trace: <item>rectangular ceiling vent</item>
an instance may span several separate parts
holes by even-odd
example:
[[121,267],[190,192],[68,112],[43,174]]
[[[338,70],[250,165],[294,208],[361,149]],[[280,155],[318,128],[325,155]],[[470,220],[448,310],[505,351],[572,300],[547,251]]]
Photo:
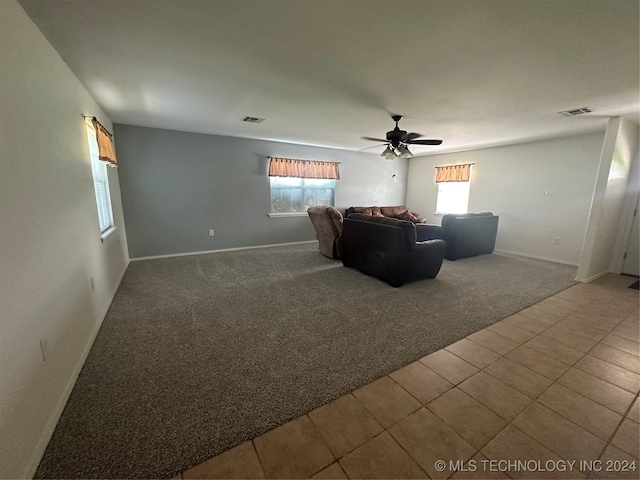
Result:
[[264,121],[266,119],[262,118],[255,117],[249,116],[245,116],[247,117],[244,117],[243,121],[253,123],[260,123]]
[[591,113],[593,110],[589,107],[581,107],[583,108],[579,108],[560,112],[557,112],[561,115],[566,117],[579,115],[587,113]]

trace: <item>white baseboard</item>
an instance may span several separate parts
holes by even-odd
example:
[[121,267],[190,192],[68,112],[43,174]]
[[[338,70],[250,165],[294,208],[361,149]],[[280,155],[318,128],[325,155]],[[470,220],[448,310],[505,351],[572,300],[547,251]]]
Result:
[[311,240],[309,241],[292,242],[284,243],[272,244],[230,248],[213,250],[181,253],[141,257],[131,258],[130,261],[136,261],[156,259],[176,257],[206,254],[253,249],[274,247],[305,244],[316,243],[318,240]]
[[589,283],[612,272],[610,270],[606,270],[585,279],[576,278],[576,280],[582,283]]
[[128,267],[129,262],[127,262],[115,286],[110,295],[109,299],[99,317],[99,321],[94,328],[78,362],[69,381],[65,387],[63,393],[58,402],[48,421],[37,445],[25,470],[23,478],[33,478],[48,445],[73,389],[105,317]]
[[494,252],[498,254],[514,255],[546,261],[563,264],[574,266],[579,266],[579,264],[575,262],[572,262],[560,259],[542,256],[528,254],[526,253],[512,251],[499,249],[495,249]]

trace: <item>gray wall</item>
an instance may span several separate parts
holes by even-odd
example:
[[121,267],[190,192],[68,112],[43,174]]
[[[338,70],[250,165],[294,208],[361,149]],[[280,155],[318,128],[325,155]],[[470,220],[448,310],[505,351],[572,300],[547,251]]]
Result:
[[[114,128],[122,199],[130,258],[312,240],[315,234],[307,216],[278,218],[268,217],[270,206],[269,179],[267,175],[268,156],[341,162],[341,178],[336,185],[336,207],[342,210],[352,205],[398,205],[406,203],[407,160],[396,160],[397,184],[391,179],[393,164],[376,153],[364,153],[267,141],[182,132],[117,124]],[[215,229],[215,237],[208,237],[208,229]]]

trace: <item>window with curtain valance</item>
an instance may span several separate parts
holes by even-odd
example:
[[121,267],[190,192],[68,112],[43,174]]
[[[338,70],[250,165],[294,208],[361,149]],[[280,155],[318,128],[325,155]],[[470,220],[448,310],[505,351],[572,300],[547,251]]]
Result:
[[336,180],[340,179],[339,163],[335,162],[316,161],[270,157],[269,172],[271,196],[271,216],[303,215],[310,206],[319,205],[334,205]]
[[336,180],[340,179],[339,164],[335,162],[315,161],[294,159],[270,157],[269,172],[269,177],[290,177],[318,179],[331,179]]
[[467,213],[469,198],[471,168],[473,164],[462,164],[460,165],[453,165],[436,167],[436,182],[438,189],[436,203],[436,213],[442,214],[451,213],[459,214],[463,213]]
[[460,165],[453,165],[436,167],[436,183],[449,182],[467,182],[470,180],[471,166],[474,164],[462,164]]
[[95,117],[93,117],[92,122],[95,130],[97,143],[99,152],[98,156],[99,160],[103,161],[112,166],[117,166],[117,160],[113,140],[113,136],[104,126],[99,123]]

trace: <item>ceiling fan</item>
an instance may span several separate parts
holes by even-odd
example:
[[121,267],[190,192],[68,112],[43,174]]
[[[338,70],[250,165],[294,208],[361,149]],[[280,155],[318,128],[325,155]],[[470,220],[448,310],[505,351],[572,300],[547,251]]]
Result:
[[363,139],[381,142],[386,145],[386,149],[380,154],[387,159],[402,158],[410,158],[414,155],[408,150],[408,145],[438,145],[442,144],[442,140],[424,139],[419,139],[422,135],[414,132],[410,133],[399,128],[398,123],[403,117],[400,115],[393,115],[391,118],[395,121],[396,125],[394,129],[386,133],[386,140],[372,137],[362,137]]

